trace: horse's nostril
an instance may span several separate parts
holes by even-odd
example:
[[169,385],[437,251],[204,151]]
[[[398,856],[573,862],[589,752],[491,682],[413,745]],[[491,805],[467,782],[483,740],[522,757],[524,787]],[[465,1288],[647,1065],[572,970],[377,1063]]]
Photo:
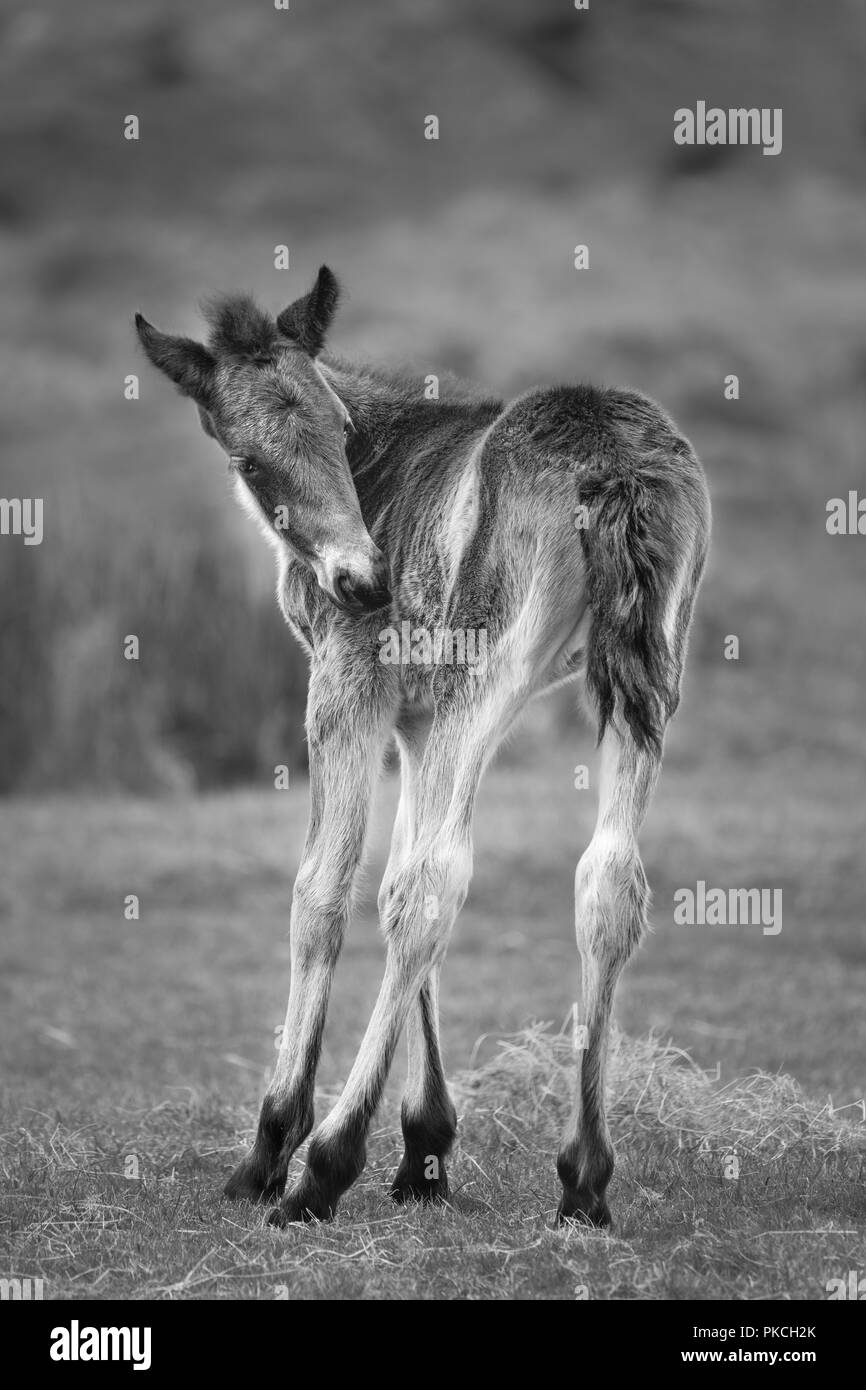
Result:
[[369,591],[368,596],[368,606],[371,612],[384,607],[390,605],[392,596],[389,587],[386,583],[375,589]]
[[389,576],[387,564],[377,565],[373,583],[355,577],[348,571],[339,571],[334,577],[334,590],[339,599],[349,608],[358,612],[367,611],[372,612],[390,603],[391,597],[388,581]]
[[390,568],[387,561],[382,555],[374,567],[374,576],[372,588],[380,592],[388,593],[390,585]]
[[335,577],[334,584],[335,591],[340,598],[351,606],[355,601],[353,580],[348,571],[339,571]]

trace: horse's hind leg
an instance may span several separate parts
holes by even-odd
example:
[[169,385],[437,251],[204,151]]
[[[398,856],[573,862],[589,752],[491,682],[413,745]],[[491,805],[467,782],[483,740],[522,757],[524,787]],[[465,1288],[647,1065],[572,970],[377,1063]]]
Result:
[[601,779],[597,824],[591,841],[579,862],[575,880],[576,937],[582,965],[582,1002],[578,1022],[580,1026],[575,1099],[572,1120],[557,1157],[557,1168],[564,1190],[556,1219],[602,1226],[610,1223],[610,1215],[605,1193],[615,1164],[605,1111],[605,1070],[610,1017],[619,974],[640,941],[645,926],[649,892],[636,840],[659,769],[659,755],[639,748],[628,730],[619,733],[610,723],[602,740]]
[[439,1042],[438,1002],[440,965],[435,963],[406,1019],[409,1050],[409,1073],[401,1109],[404,1154],[392,1184],[391,1195],[398,1204],[413,1200],[426,1202],[443,1201],[449,1196],[445,1160],[452,1146],[457,1128],[457,1115],[447,1087]]
[[[445,1161],[456,1132],[457,1115],[447,1088],[439,1041],[438,994],[440,966],[434,964],[407,1016],[406,1028],[409,1058],[408,1077],[401,1108],[404,1154],[392,1183],[391,1194],[395,1202],[444,1200],[448,1193]],[[384,911],[388,886],[411,850],[416,831],[416,808],[420,767],[432,717],[428,712],[405,716],[397,725],[396,734],[401,760],[401,795],[392,840],[391,852],[380,891],[380,911]]]

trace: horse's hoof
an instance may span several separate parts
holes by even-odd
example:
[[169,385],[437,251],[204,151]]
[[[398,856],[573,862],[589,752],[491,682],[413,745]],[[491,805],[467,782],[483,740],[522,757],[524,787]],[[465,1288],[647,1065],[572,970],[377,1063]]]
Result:
[[286,1194],[278,1206],[268,1215],[267,1224],[279,1229],[285,1229],[288,1225],[298,1223],[308,1223],[314,1220],[327,1221],[333,1219],[334,1211],[333,1206],[325,1208],[322,1202],[315,1197],[297,1189]]
[[398,1205],[406,1205],[410,1203],[419,1203],[423,1205],[443,1204],[447,1202],[449,1194],[448,1182],[444,1175],[438,1179],[415,1182],[400,1179],[398,1174],[393,1183],[390,1192],[391,1199]]
[[257,1166],[246,1157],[234,1171],[223,1188],[223,1194],[232,1201],[249,1201],[253,1203],[270,1203],[280,1197],[285,1184],[285,1178],[263,1177]]
[[611,1215],[609,1207],[605,1199],[595,1197],[592,1193],[579,1192],[574,1194],[564,1194],[558,1206],[555,1223],[558,1226],[573,1224],[599,1229],[611,1227]]
[[437,1160],[437,1176],[429,1177],[425,1175],[423,1162],[410,1162],[405,1153],[392,1182],[390,1194],[392,1200],[396,1203],[402,1205],[414,1202],[425,1204],[442,1203],[447,1201],[449,1193],[447,1175],[444,1163],[441,1159]]

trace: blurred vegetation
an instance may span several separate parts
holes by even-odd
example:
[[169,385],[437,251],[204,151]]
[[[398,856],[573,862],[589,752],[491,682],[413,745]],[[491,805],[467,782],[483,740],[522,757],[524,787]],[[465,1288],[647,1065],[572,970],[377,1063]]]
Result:
[[[750,758],[786,743],[812,756],[866,760],[862,723],[864,541],[825,535],[825,500],[862,484],[866,363],[864,9],[845,0],[823,10],[805,1],[615,0],[578,14],[564,0],[429,0],[410,7],[393,0],[295,0],[289,13],[228,0],[186,6],[167,0],[132,6],[82,0],[74,7],[40,1],[0,15],[0,114],[5,140],[0,236],[3,494],[45,498],[44,544],[0,541],[0,790],[115,784],[150,791],[272,777],[275,763],[302,764],[305,667],[273,604],[272,557],[228,498],[218,455],[201,434],[193,411],[149,372],[134,345],[130,317],[138,307],[163,328],[196,332],[195,302],[212,291],[247,288],[276,309],[303,291],[320,261],[332,263],[348,289],[334,342],[347,355],[463,372],[506,394],[540,381],[589,379],[635,385],[664,401],[692,437],[708,469],[716,507],[715,549],[692,648],[695,697],[682,708],[681,756]],[[696,101],[784,108],[784,150],[675,147],[672,112]],[[554,703],[531,726],[529,739],[572,727],[573,715]],[[726,633],[742,638],[737,668],[720,658]],[[138,143],[122,139],[123,118],[134,112],[142,124]],[[141,400],[124,400],[123,378],[141,373]],[[571,268],[575,243],[590,245],[590,270]],[[292,270],[273,269],[275,244],[290,245]],[[123,660],[125,634],[140,636],[141,660]],[[741,400],[724,401],[723,378],[740,375]],[[439,115],[440,141],[423,140],[424,116]]]

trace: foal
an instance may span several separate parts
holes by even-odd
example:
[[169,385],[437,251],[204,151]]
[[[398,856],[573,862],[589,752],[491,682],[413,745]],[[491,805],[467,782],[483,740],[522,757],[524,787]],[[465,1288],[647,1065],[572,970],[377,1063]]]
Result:
[[[564,682],[574,682],[596,727],[601,749],[598,820],[575,874],[576,934],[582,965],[583,1048],[577,1064],[574,1112],[556,1161],[563,1190],[557,1218],[604,1226],[610,1219],[605,1193],[615,1163],[605,1115],[605,1057],[616,980],[643,933],[649,891],[635,840],[660,767],[665,726],[676,707],[692,609],[708,546],[710,508],[703,474],[692,448],[657,404],[632,392],[575,386],[533,389],[508,405],[449,384],[443,400],[426,400],[424,381],[355,366],[322,351],[339,292],[335,277],[323,266],[311,291],[273,319],[244,297],[228,298],[211,307],[209,346],[161,333],[137,315],[137,331],[149,359],[197,404],[203,428],[227,453],[239,496],[260,522],[279,559],[278,602],[311,661],[307,717],[312,808],[291,913],[291,985],[281,1047],[252,1148],[227,1183],[228,1196],[277,1202],[273,1223],[329,1217],[364,1165],[367,1133],[404,1026],[409,1040],[409,1079],[401,1110],[405,1151],[391,1189],[396,1201],[445,1199],[448,1190],[444,1163],[457,1128],[440,1055],[437,999],[440,967],[472,874],[472,812],[482,770],[528,701]],[[346,928],[374,784],[392,735],[400,748],[402,791],[378,905],[388,953],[379,997],[344,1092],[312,1138],[297,1186],[285,1192],[290,1157],[312,1130],[314,1083],[332,978]],[[485,660],[454,662],[415,636],[432,631],[483,635]],[[408,622],[413,659],[394,661],[382,639]]]

